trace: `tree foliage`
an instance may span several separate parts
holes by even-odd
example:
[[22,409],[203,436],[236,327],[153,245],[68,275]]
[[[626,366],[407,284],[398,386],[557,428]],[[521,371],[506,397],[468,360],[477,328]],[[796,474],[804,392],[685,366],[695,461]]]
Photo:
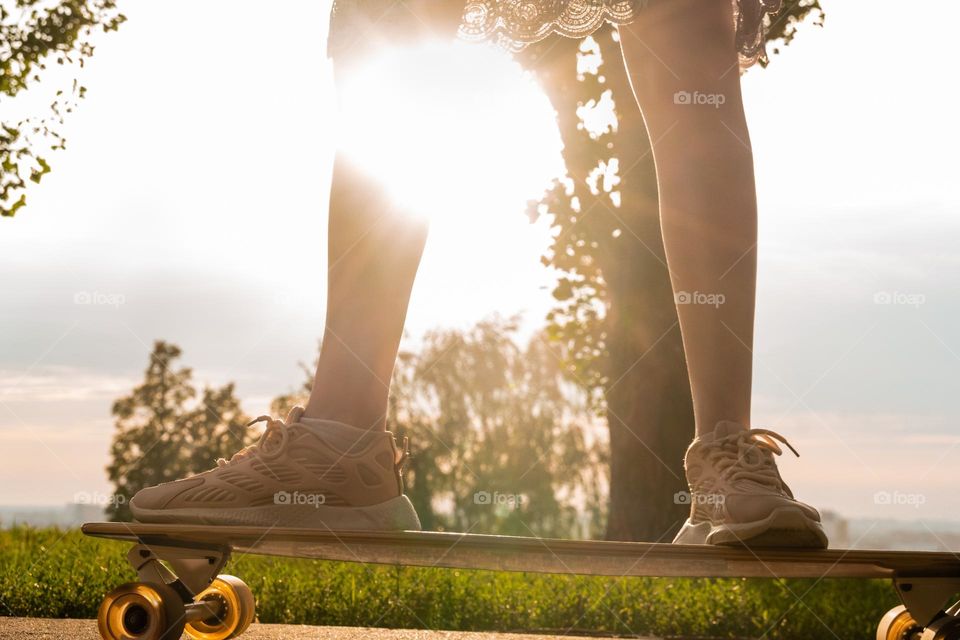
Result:
[[418,446],[409,470],[409,494],[427,528],[521,535],[591,537],[601,530],[605,501],[602,445],[596,437],[603,434],[588,408],[581,390],[565,381],[558,356],[542,337],[534,337],[524,349],[514,343],[515,326],[490,319],[465,332],[449,330],[430,332],[420,353],[404,353],[399,360],[390,410],[391,420],[401,435],[408,435]]
[[[436,330],[427,334],[418,350],[400,353],[391,388],[388,427],[399,436],[409,436],[413,455],[405,473],[406,492],[415,506],[425,529],[521,535],[592,537],[601,531],[605,514],[604,455],[603,430],[588,407],[582,390],[566,381],[559,365],[563,358],[539,335],[522,348],[516,343],[516,326],[510,321],[491,319],[479,323],[468,331]],[[305,367],[308,378],[301,390],[275,399],[272,410],[282,414],[295,404],[305,402],[310,386],[309,370]]]
[[128,396],[119,399],[114,403],[115,431],[111,446],[111,463],[107,468],[108,476],[116,489],[107,512],[113,520],[130,520],[129,499],[142,488],[182,478],[211,468],[219,457],[229,457],[239,449],[253,442],[254,434],[247,427],[250,418],[244,414],[234,393],[233,383],[217,388],[205,387],[199,395],[192,381],[192,371],[186,367],[175,368],[182,351],[174,345],[157,340],[141,384]]
[[[766,38],[768,49],[772,54],[779,54],[782,46],[789,45],[796,36],[799,25],[808,21],[821,28],[824,24],[825,14],[820,4],[820,0],[785,0],[783,7],[779,13],[771,20],[766,33]],[[770,60],[760,60],[763,67],[768,65]]]
[[[77,64],[81,66],[94,53],[93,34],[98,30],[106,32],[116,30],[125,19],[118,11],[115,0],[0,0],[0,98],[8,101],[40,81],[41,72],[52,63],[59,65]],[[47,152],[63,148],[66,142],[59,131],[65,117],[85,95],[85,88],[75,79],[70,88],[58,90],[47,115],[34,115],[15,122],[0,121],[0,216],[12,216],[26,204],[26,189],[29,181],[37,183],[52,169],[46,159]]]

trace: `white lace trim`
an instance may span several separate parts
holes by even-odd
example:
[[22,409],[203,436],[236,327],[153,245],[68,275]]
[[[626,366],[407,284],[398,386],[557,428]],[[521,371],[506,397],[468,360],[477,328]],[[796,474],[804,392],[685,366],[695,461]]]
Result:
[[[460,38],[470,41],[493,41],[510,50],[517,51],[554,33],[575,38],[587,36],[607,22],[617,25],[632,22],[646,6],[649,0],[465,0],[464,16],[459,29]],[[334,0],[331,18],[329,54],[335,57],[373,37],[381,36],[410,27],[411,14],[402,0]],[[746,68],[765,57],[765,30],[772,16],[780,10],[782,0],[732,0],[741,68]]]

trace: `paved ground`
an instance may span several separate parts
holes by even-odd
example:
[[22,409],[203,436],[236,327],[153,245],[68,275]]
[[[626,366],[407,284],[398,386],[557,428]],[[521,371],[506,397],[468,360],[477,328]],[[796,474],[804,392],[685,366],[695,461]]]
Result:
[[[241,636],[242,640],[303,640],[312,639],[335,640],[545,640],[557,640],[563,636],[466,632],[379,629],[346,627],[314,627],[310,626],[254,624]],[[95,620],[18,618],[0,617],[0,640],[11,640],[24,638],[29,640],[38,639],[99,640]]]

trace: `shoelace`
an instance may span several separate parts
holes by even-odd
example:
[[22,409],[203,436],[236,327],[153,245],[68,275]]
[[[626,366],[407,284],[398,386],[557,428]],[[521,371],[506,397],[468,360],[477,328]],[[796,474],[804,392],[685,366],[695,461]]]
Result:
[[773,455],[781,455],[783,451],[777,442],[783,444],[799,457],[798,451],[781,435],[768,429],[749,429],[727,435],[707,444],[708,450],[707,457],[723,477],[729,481],[748,480],[780,490],[793,497],[792,492],[783,480],[776,465]]
[[286,426],[282,420],[273,418],[269,416],[259,416],[245,426],[250,427],[261,422],[267,422],[265,430],[258,441],[239,450],[230,459],[220,458],[216,460],[217,467],[223,467],[240,461],[259,452],[273,435],[279,434],[281,438],[284,434],[283,430]]

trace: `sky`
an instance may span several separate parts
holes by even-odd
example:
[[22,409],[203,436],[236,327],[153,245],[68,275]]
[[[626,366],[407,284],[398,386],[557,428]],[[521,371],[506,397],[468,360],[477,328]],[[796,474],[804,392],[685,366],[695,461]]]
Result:
[[[54,505],[68,503],[79,492],[109,492],[105,474],[113,400],[138,384],[155,338],[177,343],[200,383],[221,384],[233,380],[249,414],[266,412],[271,398],[301,383],[298,362],[312,361],[323,325],[326,204],[334,145],[351,127],[339,119],[325,49],[328,2],[287,1],[268,11],[247,0],[124,4],[128,22],[102,39],[81,77],[88,96],[67,123],[68,149],[52,158],[54,171],[29,193],[29,206],[0,226],[0,505]],[[824,29],[806,27],[767,69],[753,69],[744,77],[744,94],[757,164],[760,228],[754,425],[775,429],[788,437],[803,457],[780,461],[784,476],[801,499],[857,517],[946,518],[960,507],[951,460],[960,452],[960,329],[954,319],[960,306],[960,186],[959,181],[955,34],[960,8],[944,0],[933,0],[914,13],[889,0],[823,0],[828,15]],[[528,332],[539,326],[550,305],[552,274],[538,263],[551,233],[545,220],[531,226],[524,216],[523,190],[539,188],[535,171],[516,189],[478,189],[511,198],[489,219],[461,208],[437,218],[411,304],[407,328],[412,340],[434,326],[466,326],[493,313],[522,314]],[[518,110],[511,128],[489,137],[487,155],[531,135],[517,166],[546,165],[557,155],[541,95],[504,60],[482,82],[507,82]],[[44,104],[68,76],[55,73],[9,108],[26,112]]]

